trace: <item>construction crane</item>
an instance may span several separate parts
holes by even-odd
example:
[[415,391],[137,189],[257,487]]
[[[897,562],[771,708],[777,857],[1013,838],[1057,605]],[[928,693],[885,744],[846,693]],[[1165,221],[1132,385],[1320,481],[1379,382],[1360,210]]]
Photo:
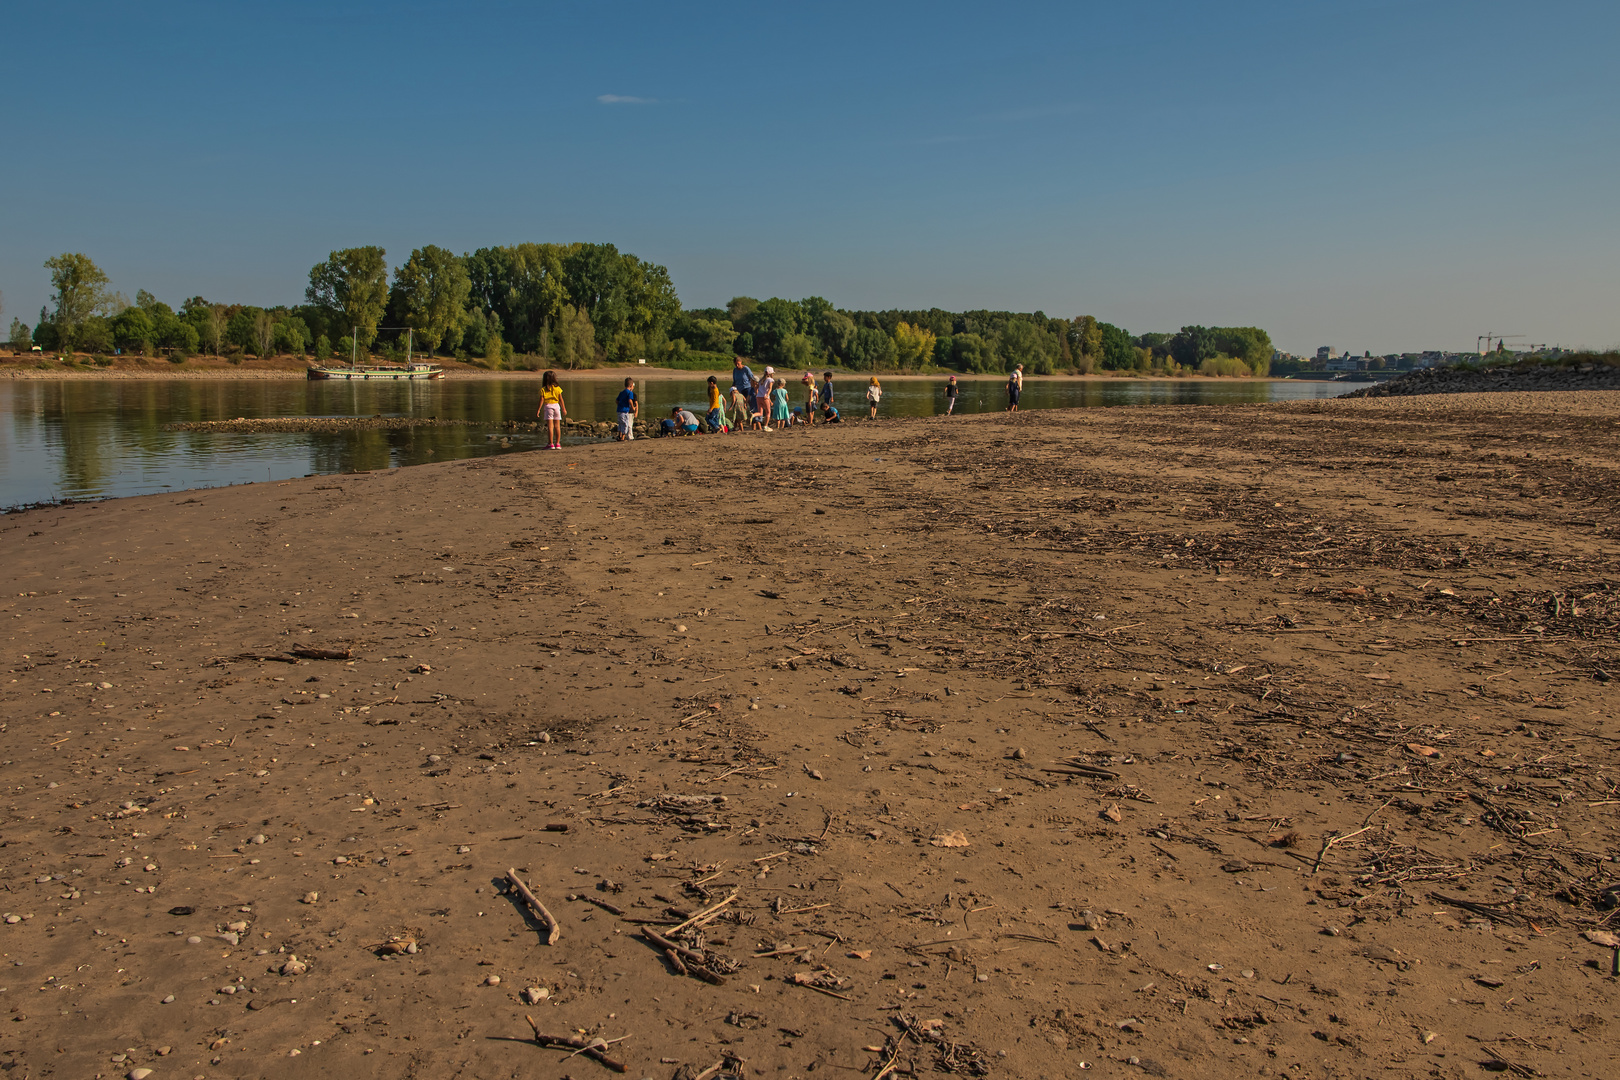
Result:
[[1506,335],[1491,333],[1479,336],[1476,340],[1476,346],[1481,356],[1491,352],[1493,341],[1499,350],[1507,340],[1519,339],[1525,336],[1521,334],[1510,334]]

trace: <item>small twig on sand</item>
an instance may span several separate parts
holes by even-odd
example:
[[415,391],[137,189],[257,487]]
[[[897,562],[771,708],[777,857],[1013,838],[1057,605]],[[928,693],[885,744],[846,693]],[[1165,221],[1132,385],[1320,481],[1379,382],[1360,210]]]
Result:
[[524,1016],[532,1030],[537,1043],[546,1047],[568,1048],[593,1058],[614,1072],[623,1073],[627,1071],[626,1065],[608,1055],[605,1051],[608,1041],[599,1039],[587,1040],[569,1036],[556,1036],[543,1034],[531,1016]]
[[1318,871],[1326,854],[1331,847],[1370,830],[1372,819],[1394,800],[1388,800],[1373,811],[1364,821],[1363,827],[1350,833],[1326,838],[1308,874],[1314,876]]
[[668,932],[671,936],[700,922],[706,921],[739,895],[740,890],[735,890],[724,899],[713,905],[696,913],[684,922],[672,927]]
[[512,888],[523,900],[538,920],[548,928],[547,945],[555,945],[560,936],[560,925],[557,920],[522,881],[515,869],[509,868],[506,877]]

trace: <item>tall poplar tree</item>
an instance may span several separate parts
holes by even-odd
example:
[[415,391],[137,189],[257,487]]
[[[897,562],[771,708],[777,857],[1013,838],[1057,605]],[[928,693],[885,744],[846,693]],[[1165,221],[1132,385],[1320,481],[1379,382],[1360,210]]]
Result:
[[368,346],[374,339],[388,300],[387,271],[384,249],[376,245],[332,251],[328,260],[312,267],[305,299],[337,319],[339,329],[356,331],[360,346]]

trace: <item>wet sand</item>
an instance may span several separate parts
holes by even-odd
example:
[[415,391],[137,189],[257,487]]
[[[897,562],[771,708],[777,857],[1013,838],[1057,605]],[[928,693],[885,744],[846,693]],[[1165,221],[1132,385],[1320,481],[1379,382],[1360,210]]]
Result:
[[[873,1074],[1059,1076],[1471,1076],[1505,1062],[1552,1077],[1608,1074],[1618,1013],[1605,934],[1614,931],[1620,607],[1620,393],[1589,392],[1025,412],[618,444],[28,511],[0,518],[10,565],[3,714],[4,1060],[16,1076],[420,1076],[608,1076],[604,1065],[533,1044],[526,1014],[547,1034],[601,1036],[634,1076]],[[498,883],[514,868],[561,924],[553,945]],[[689,975],[645,939],[735,895],[681,942]],[[352,658],[297,659],[312,647]]]

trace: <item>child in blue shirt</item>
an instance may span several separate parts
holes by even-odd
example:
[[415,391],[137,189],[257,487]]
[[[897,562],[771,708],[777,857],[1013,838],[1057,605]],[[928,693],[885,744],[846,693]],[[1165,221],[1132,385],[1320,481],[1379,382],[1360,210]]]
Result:
[[618,418],[618,431],[616,437],[617,441],[629,441],[634,439],[633,423],[639,411],[639,404],[635,389],[635,381],[626,377],[623,390],[618,394],[616,402]]

